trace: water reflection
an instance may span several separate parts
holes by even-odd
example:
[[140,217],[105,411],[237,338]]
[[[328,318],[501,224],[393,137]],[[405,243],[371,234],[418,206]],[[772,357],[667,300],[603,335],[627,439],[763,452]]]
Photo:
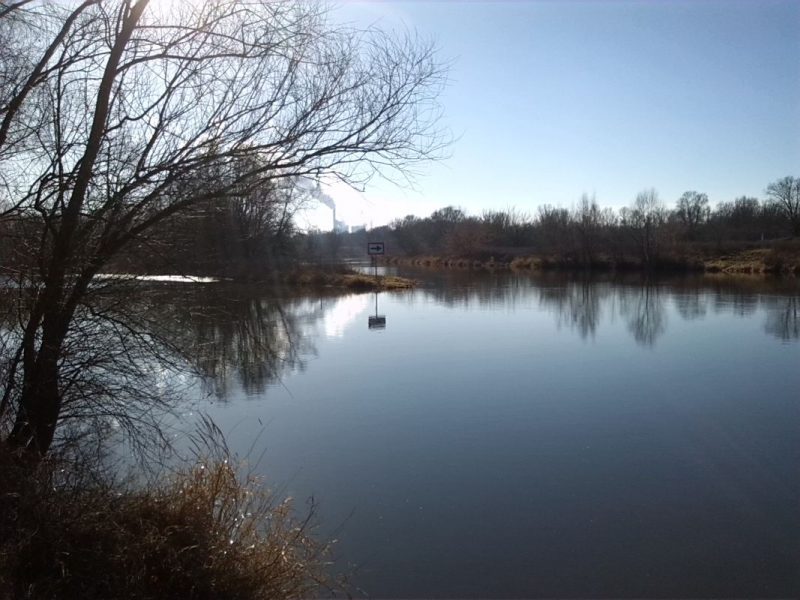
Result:
[[656,341],[666,330],[666,318],[662,290],[651,281],[647,280],[642,285],[635,288],[627,287],[620,289],[620,312],[626,318],[628,328],[637,343],[643,346],[650,347],[654,346]]
[[767,317],[765,325],[765,331],[770,334],[784,341],[796,340],[800,339],[800,299],[796,296],[788,297],[770,297],[765,300],[767,308]]
[[708,296],[700,286],[686,289],[674,295],[674,299],[677,310],[681,317],[685,320],[690,321],[704,318],[708,311]]
[[[411,294],[387,294],[384,302],[413,304],[414,311],[424,311],[428,302],[461,312],[473,310],[527,310],[551,315],[558,327],[574,331],[583,341],[595,340],[603,323],[621,320],[632,339],[642,347],[654,348],[669,329],[670,316],[686,322],[701,321],[711,314],[763,319],[763,332],[787,343],[800,340],[800,286],[792,279],[689,277],[656,280],[637,275],[594,277],[586,275],[573,276],[551,273],[528,275],[450,271],[405,273],[425,282],[422,288]],[[337,295],[332,292],[302,296],[271,295],[268,290],[220,283],[201,286],[159,286],[133,296],[125,310],[117,315],[120,320],[131,314],[140,315],[135,327],[149,331],[152,337],[176,352],[198,374],[210,392],[223,399],[236,387],[251,395],[259,395],[289,372],[303,371],[317,352],[315,342],[322,336],[333,338],[345,336],[349,327],[367,315],[372,329],[375,315],[380,318],[377,295]]]
[[[461,270],[399,269],[397,273],[422,282],[426,298],[450,308],[506,308],[511,309],[531,298],[531,279],[511,276],[506,272],[488,272]],[[416,301],[415,296],[408,295],[405,300],[411,304]]]
[[163,289],[156,291],[160,301],[153,304],[149,316],[150,329],[165,343],[177,349],[211,392],[220,398],[226,398],[234,386],[239,386],[246,394],[259,395],[271,384],[279,380],[284,373],[305,369],[308,359],[316,354],[314,343],[323,322],[328,330],[339,326],[334,317],[342,314],[337,308],[342,300],[331,297],[276,297],[254,288],[217,284],[201,289]]
[[[794,280],[697,277],[650,279],[635,275],[595,277],[580,275],[407,271],[423,284],[411,293],[381,294],[377,312],[372,294],[331,299],[267,299],[257,292],[241,301],[261,310],[219,311],[218,318],[258,319],[281,325],[236,327],[230,335],[272,335],[302,350],[275,349],[288,360],[269,362],[269,369],[287,372],[309,362],[308,372],[266,392],[267,402],[232,402],[214,410],[244,451],[261,431],[253,422],[269,421],[266,474],[290,485],[294,497],[321,496],[344,563],[358,564],[357,585],[376,597],[545,596],[685,596],[692,593],[715,597],[754,593],[797,572],[792,560],[797,528],[797,420],[792,394],[800,382],[796,373],[800,288]],[[365,319],[381,310],[392,315],[393,325],[377,335],[363,327]],[[253,358],[217,351],[233,373]],[[197,345],[222,343],[227,336],[201,336]],[[710,556],[716,557],[711,569],[691,570]]]
[[324,315],[325,329],[325,333],[327,337],[342,337],[347,327],[357,319],[365,311],[369,304],[369,296],[364,294],[340,297],[333,301],[329,301]]
[[728,288],[730,289],[718,290],[714,298],[714,308],[717,313],[724,313],[729,312],[740,317],[745,317],[753,314],[757,309],[761,299],[759,295],[752,290],[745,288]]
[[374,296],[375,308],[375,314],[368,317],[368,329],[373,330],[382,330],[386,328],[386,315],[379,315],[378,310],[378,292],[375,292]]
[[608,297],[610,290],[608,285],[596,282],[587,277],[583,277],[577,280],[545,285],[538,289],[540,305],[554,312],[559,328],[563,325],[576,329],[582,338],[594,337],[601,317],[601,301]]
[[666,315],[662,288],[653,281],[643,280],[634,285],[628,283],[599,280],[584,276],[575,280],[553,281],[552,277],[535,282],[532,291],[538,295],[540,305],[554,314],[558,327],[565,325],[577,331],[582,339],[594,338],[604,316],[612,317],[618,314],[626,323],[635,340],[643,346],[653,346],[666,329]]
[[765,332],[782,340],[798,339],[796,310],[800,289],[800,285],[795,279],[719,276],[690,276],[655,279],[636,274],[593,276],[582,274],[545,273],[526,275],[499,273],[482,274],[456,271],[428,274],[410,270],[407,274],[427,282],[426,294],[437,302],[452,308],[491,307],[512,310],[530,304],[531,300],[553,315],[559,327],[564,326],[575,331],[584,340],[593,339],[603,321],[618,316],[624,320],[633,339],[644,347],[653,347],[668,330],[669,313],[673,312],[684,321],[703,320],[710,310],[717,315],[727,314],[744,318],[752,317],[759,311],[766,313]]
[[[585,341],[594,340],[602,323],[621,319],[633,340],[643,347],[654,348],[669,329],[669,313],[684,321],[700,321],[712,313],[747,318],[763,312],[764,332],[782,341],[800,340],[800,289],[794,280],[694,277],[656,280],[634,275],[618,277],[564,276],[558,273],[521,276],[505,273],[481,274],[450,271],[411,274],[426,283],[416,294],[387,295],[387,301],[416,304],[430,300],[447,308],[465,310],[489,308],[511,310],[534,307],[551,315],[558,326],[574,331]],[[263,290],[218,284],[197,290],[177,289],[161,290],[159,301],[151,303],[151,323],[161,337],[180,347],[215,395],[223,399],[236,384],[249,394],[259,394],[289,371],[302,371],[316,352],[315,341],[319,336],[342,337],[348,327],[373,309],[379,318],[376,295],[281,297],[266,294]],[[369,316],[372,329],[374,316]]]

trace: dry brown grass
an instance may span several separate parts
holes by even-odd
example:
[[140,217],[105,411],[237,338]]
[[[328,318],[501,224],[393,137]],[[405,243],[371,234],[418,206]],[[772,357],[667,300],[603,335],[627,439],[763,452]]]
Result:
[[541,257],[532,256],[516,257],[510,264],[511,269],[516,270],[532,270],[541,269],[543,261]]
[[510,266],[509,261],[500,261],[496,260],[492,257],[486,260],[482,260],[459,257],[443,257],[420,256],[416,257],[394,257],[383,260],[387,264],[409,266],[433,268],[472,269],[484,269],[489,270],[496,269],[504,269]]
[[338,283],[339,286],[355,290],[389,290],[410,289],[416,286],[416,282],[412,280],[400,277],[392,276],[380,276],[376,279],[374,276],[362,274],[345,274]]
[[765,273],[786,274],[795,274],[800,273],[800,242],[793,239],[773,244],[771,248],[761,248],[739,251],[705,260],[704,265],[707,272],[735,273],[746,273],[761,274]]
[[142,489],[126,489],[82,476],[65,483],[61,467],[44,464],[31,474],[5,459],[0,476],[0,535],[0,598],[20,598],[153,599],[157,598],[222,599],[302,598],[328,588],[325,560],[327,549],[310,535],[309,520],[295,521],[290,501],[277,502],[254,478],[241,478],[236,468],[227,461],[201,462]]
[[682,254],[665,254],[654,264],[647,266],[637,259],[615,259],[603,255],[599,256],[589,265],[578,263],[568,258],[554,256],[536,255],[517,256],[507,261],[483,260],[472,260],[464,258],[422,257],[394,257],[388,260],[389,264],[431,267],[486,269],[510,268],[517,271],[557,269],[634,270],[653,269],[671,271],[705,271],[709,273],[748,274],[800,274],[800,240],[786,240],[778,242],[771,242],[768,247],[743,247],[736,245],[721,250],[717,248],[693,248],[691,252]]
[[770,251],[766,249],[756,249],[731,254],[718,256],[705,260],[703,264],[707,272],[738,273],[763,273],[767,271],[766,265],[764,261]]
[[287,274],[285,278],[286,283],[298,286],[305,286],[321,288],[345,289],[357,291],[373,291],[411,289],[416,286],[416,282],[410,279],[393,276],[385,276],[375,277],[371,275],[356,272],[342,267],[329,269],[313,268],[299,269]]
[[787,240],[774,244],[770,252],[764,259],[764,263],[771,272],[789,273],[800,274],[800,240],[796,239]]

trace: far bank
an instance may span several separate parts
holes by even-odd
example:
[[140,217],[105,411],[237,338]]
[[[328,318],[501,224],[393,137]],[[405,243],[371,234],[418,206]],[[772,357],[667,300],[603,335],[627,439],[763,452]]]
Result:
[[487,251],[479,256],[441,256],[437,255],[384,257],[381,262],[388,265],[465,269],[560,270],[606,271],[649,271],[781,275],[794,276],[800,273],[800,241],[788,241],[769,247],[716,250],[694,249],[691,253],[653,257],[650,261],[634,258],[599,255],[586,260],[581,257],[534,254],[499,248],[496,252]]

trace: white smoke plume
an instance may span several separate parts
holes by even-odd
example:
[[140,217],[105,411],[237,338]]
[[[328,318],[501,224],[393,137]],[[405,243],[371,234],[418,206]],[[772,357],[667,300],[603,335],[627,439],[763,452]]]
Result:
[[335,212],[336,208],[333,198],[329,195],[322,191],[320,183],[309,178],[305,177],[300,177],[297,182],[297,187],[309,194],[309,195]]

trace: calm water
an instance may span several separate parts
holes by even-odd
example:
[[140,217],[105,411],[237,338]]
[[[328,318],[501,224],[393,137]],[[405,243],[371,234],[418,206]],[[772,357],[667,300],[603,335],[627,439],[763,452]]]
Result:
[[423,287],[412,292],[378,295],[377,313],[386,317],[386,329],[368,329],[368,316],[376,314],[375,295],[251,300],[229,324],[200,328],[224,347],[207,360],[215,394],[209,410],[237,452],[251,456],[271,484],[301,501],[312,496],[320,503],[321,533],[335,537],[340,567],[350,565],[355,592],[380,597],[726,596],[793,597],[800,593],[800,286],[793,281],[697,278],[657,280],[421,272]]

